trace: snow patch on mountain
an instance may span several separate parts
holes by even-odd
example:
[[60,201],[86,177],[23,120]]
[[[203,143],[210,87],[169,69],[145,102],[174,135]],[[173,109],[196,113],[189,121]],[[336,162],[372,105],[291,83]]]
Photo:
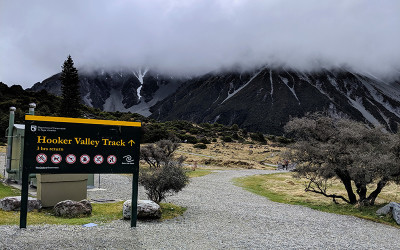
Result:
[[260,71],[255,74],[249,81],[240,87],[232,93],[229,93],[228,91],[228,95],[226,99],[221,102],[221,104],[222,104],[228,100],[232,97],[234,96],[244,88],[258,76],[262,71],[261,69]]
[[309,82],[311,86],[314,86],[317,90],[324,95],[332,102],[334,101],[333,98],[332,98],[324,91],[322,87],[322,83],[321,82],[317,80],[315,85],[313,84],[311,84],[312,83],[308,81],[310,80],[307,80],[308,84]]
[[398,100],[400,99],[400,95],[396,95],[397,91],[390,85],[384,84],[386,85],[377,85],[373,84],[369,81],[362,79],[358,77],[358,78],[366,87],[373,98],[379,103],[383,105],[386,109],[400,118],[400,107],[393,107],[389,102],[384,99],[383,95],[393,99],[394,100]]
[[301,104],[298,98],[294,89],[294,84],[293,87],[290,87],[288,83],[289,83],[289,80],[287,78],[280,76],[279,77],[289,89],[297,100],[299,105],[301,105]]
[[357,97],[356,100],[354,100],[350,98],[348,98],[350,102],[351,105],[355,108],[363,115],[366,120],[375,126],[379,126],[380,124],[380,123],[371,113],[366,110],[362,103],[362,99],[359,97]]
[[90,97],[90,92],[88,93],[82,98],[85,105],[92,107],[93,105],[92,106],[92,101]]
[[[122,103],[123,95],[120,88],[115,88],[110,91],[110,95],[105,102],[103,109],[106,111],[114,111],[127,112],[136,113],[140,114],[144,116],[151,116],[150,108],[158,102],[164,99],[176,91],[181,84],[178,82],[173,82],[167,85],[161,85],[159,89],[155,92],[152,101],[146,102],[142,98],[139,103],[129,108],[125,108],[124,104]],[[142,75],[144,76],[146,70]]]
[[270,68],[269,72],[270,76],[270,83],[271,89],[270,93],[271,99],[271,105],[273,105],[274,99],[273,100],[273,95],[274,87],[272,79],[272,71]]
[[142,89],[144,81],[143,83],[143,79],[144,77],[145,76],[149,69],[148,68],[144,68],[146,69],[142,72],[142,69],[137,70],[139,71],[134,71],[133,73],[139,81],[141,85],[138,87],[137,92],[138,99],[140,100],[142,96],[140,94],[141,89]]

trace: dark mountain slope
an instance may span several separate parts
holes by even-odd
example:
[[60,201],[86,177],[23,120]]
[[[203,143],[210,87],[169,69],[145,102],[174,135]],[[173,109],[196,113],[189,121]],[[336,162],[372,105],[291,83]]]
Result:
[[[84,104],[107,111],[118,111],[139,113],[145,115],[150,115],[148,109],[158,101],[163,99],[168,95],[174,92],[181,84],[182,80],[163,75],[146,70],[139,70],[135,71],[124,71],[106,72],[102,71],[92,72],[79,71],[81,97]],[[51,93],[60,96],[61,94],[61,84],[59,80],[60,74],[56,74],[40,83],[35,84],[30,90],[35,91],[46,90]]]
[[265,68],[257,72],[242,74],[232,73],[209,75],[188,82],[173,95],[152,107],[152,117],[161,120],[185,119],[199,123],[204,122],[217,122],[229,125],[235,124],[253,131],[262,131],[267,133],[282,134],[284,124],[292,117],[299,117],[308,112],[323,111],[333,115],[345,116],[372,124],[383,124],[389,131],[397,131],[397,125],[400,121],[400,93],[397,87],[398,83],[394,81],[393,86],[378,82],[368,77],[345,71],[331,71],[325,70],[313,73],[307,73],[285,70],[272,70]]

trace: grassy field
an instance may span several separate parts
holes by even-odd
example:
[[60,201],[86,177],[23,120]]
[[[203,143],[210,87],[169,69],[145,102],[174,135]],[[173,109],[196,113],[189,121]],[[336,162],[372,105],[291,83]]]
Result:
[[[333,203],[332,199],[313,193],[304,191],[306,180],[304,179],[296,179],[292,177],[292,173],[283,173],[279,174],[263,175],[245,177],[235,179],[235,184],[244,188],[247,190],[262,196],[266,197],[272,201],[289,204],[306,206],[318,210],[332,213],[356,216],[357,217],[391,225],[400,228],[392,218],[388,216],[379,216],[375,214],[376,210],[391,201],[400,202],[400,186],[392,184],[384,188],[381,194],[379,195],[375,206],[359,208],[357,206],[345,204],[344,202],[340,201],[338,205]],[[345,190],[344,189],[339,181],[333,181],[329,190],[328,193],[345,194]]]
[[206,169],[197,169],[194,171],[188,170],[190,171],[186,172],[189,177],[191,178],[204,176],[212,173],[212,170]]
[[184,163],[192,166],[196,161],[198,165],[204,165],[211,168],[213,167],[218,168],[233,168],[256,169],[274,169],[273,167],[267,166],[260,162],[274,164],[281,159],[280,152],[284,149],[267,145],[250,144],[232,143],[214,142],[207,145],[206,149],[193,148],[193,144],[185,143],[181,143],[175,156],[182,156],[187,157]]
[[[72,225],[83,225],[89,223],[104,224],[116,220],[123,219],[122,211],[123,207],[123,201],[119,202],[113,203],[92,203],[93,210],[92,211],[92,215],[88,217],[76,218],[70,218],[72,219],[56,217],[52,214],[52,209],[43,209],[40,211],[33,211],[28,213],[27,223],[28,225],[47,224]],[[182,215],[186,210],[186,208],[181,207],[168,203],[161,203],[162,215],[160,221],[171,219]],[[20,213],[17,211],[6,211],[0,210],[0,225],[19,225]],[[20,191],[0,183],[0,199],[9,196],[13,196],[20,195]]]

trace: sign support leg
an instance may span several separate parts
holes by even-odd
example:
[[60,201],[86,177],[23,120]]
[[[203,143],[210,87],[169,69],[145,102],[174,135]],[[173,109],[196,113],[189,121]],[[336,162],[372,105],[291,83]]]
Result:
[[131,227],[136,227],[137,217],[137,209],[138,191],[138,167],[136,167],[132,177],[132,190],[131,209]]
[[22,177],[22,181],[21,200],[20,219],[20,228],[26,228],[27,222],[27,218],[28,200],[28,188],[29,184],[28,182],[29,176],[29,172],[25,170],[23,170]]

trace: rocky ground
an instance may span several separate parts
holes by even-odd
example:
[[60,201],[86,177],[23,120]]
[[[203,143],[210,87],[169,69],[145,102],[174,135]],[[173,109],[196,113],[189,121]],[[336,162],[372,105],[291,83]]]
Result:
[[[352,217],[326,213],[313,210],[308,208],[272,202],[265,198],[248,192],[239,187],[233,185],[232,178],[257,174],[266,174],[276,172],[269,170],[225,170],[201,177],[191,179],[189,186],[177,195],[168,198],[168,201],[188,208],[182,217],[162,222],[139,221],[137,228],[130,228],[130,222],[121,220],[106,224],[88,228],[80,226],[29,225],[29,214],[27,229],[20,229],[16,226],[0,226],[0,249],[105,249],[259,249],[397,249],[400,244],[400,229]],[[101,175],[101,188],[88,192],[89,198],[100,199],[129,199],[131,194],[130,180],[127,176],[115,175]],[[143,189],[139,195],[144,198]]]

